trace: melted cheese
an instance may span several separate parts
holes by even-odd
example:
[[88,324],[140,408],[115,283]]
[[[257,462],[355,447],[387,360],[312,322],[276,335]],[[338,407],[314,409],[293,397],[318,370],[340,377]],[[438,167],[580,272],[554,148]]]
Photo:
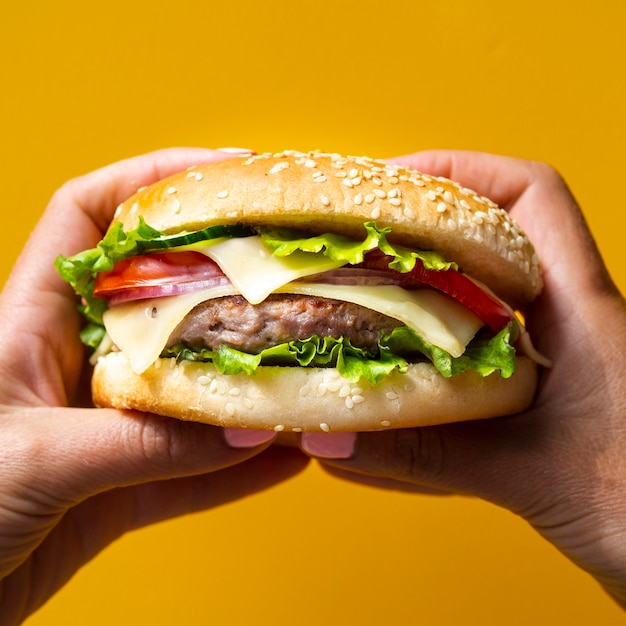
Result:
[[139,375],[158,359],[174,329],[193,308],[207,299],[237,294],[237,290],[232,285],[180,295],[148,299],[120,304],[107,310],[103,316],[104,326],[111,340],[128,358],[134,371]]
[[[427,341],[448,351],[454,356],[462,354],[467,344],[482,325],[479,319],[464,307],[449,297],[430,289],[408,291],[396,286],[378,286],[374,287],[329,285],[320,283],[303,283],[299,282],[281,286],[278,291],[284,293],[292,293],[344,300],[372,309],[399,320],[414,330]],[[111,308],[104,315],[105,327],[112,341],[126,354],[135,372],[139,374],[146,370],[159,356],[175,328],[194,307],[208,299],[237,294],[238,290],[233,285],[176,296],[164,297],[121,304]]]
[[217,243],[211,242],[194,244],[185,247],[206,255],[214,261],[246,300],[252,304],[258,304],[279,288],[286,284],[301,278],[340,267],[346,263],[334,261],[323,255],[297,251],[286,257],[274,257],[270,249],[256,236],[221,240]]

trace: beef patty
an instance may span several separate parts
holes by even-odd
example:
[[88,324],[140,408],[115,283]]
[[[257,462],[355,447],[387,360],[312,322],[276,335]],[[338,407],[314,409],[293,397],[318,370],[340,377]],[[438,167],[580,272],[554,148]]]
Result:
[[347,337],[354,346],[364,348],[376,348],[381,330],[387,333],[402,323],[394,319],[372,310],[347,302],[311,296],[287,294],[273,294],[261,303],[254,306],[241,296],[233,296],[213,299],[196,306],[177,327],[168,340],[168,347],[181,343],[193,348],[217,349],[222,344],[250,354],[257,354],[266,348],[297,339],[306,339],[314,335],[322,337]]

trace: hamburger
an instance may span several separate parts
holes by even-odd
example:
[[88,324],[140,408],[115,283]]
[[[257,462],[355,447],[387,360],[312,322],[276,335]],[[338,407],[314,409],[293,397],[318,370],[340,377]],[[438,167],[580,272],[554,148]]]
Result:
[[109,229],[97,247],[57,261],[57,270],[75,288],[86,323],[80,338],[93,350],[92,395],[97,406],[139,410],[216,425],[292,432],[381,430],[485,418],[519,412],[531,404],[537,383],[537,366],[547,362],[533,349],[518,311],[540,294],[542,283],[537,256],[527,237],[507,213],[488,199],[452,181],[372,159],[311,152],[287,151],[275,154],[247,155],[218,163],[195,166],[138,191],[119,206]]

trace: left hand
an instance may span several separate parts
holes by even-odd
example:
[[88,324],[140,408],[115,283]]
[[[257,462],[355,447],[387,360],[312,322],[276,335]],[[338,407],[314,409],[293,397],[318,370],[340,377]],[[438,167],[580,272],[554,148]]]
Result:
[[297,451],[275,446],[267,450],[275,433],[248,432],[243,439],[228,438],[220,428],[130,411],[87,408],[89,401],[89,372],[78,336],[80,321],[73,292],[57,275],[53,262],[58,254],[67,256],[95,245],[107,228],[117,204],[141,187],[195,163],[223,160],[232,156],[229,152],[194,149],[164,150],[112,165],[67,183],[56,193],[18,261],[0,299],[0,614],[4,625],[18,624],[57,590],[87,561],[124,532],[173,516],[210,508],[268,487],[299,472],[307,462]]

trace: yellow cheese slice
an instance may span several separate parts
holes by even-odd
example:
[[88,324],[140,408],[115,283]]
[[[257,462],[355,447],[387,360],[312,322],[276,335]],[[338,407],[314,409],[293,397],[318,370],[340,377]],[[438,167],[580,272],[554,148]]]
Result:
[[340,267],[346,263],[334,261],[321,253],[317,254],[297,251],[286,257],[277,257],[272,255],[272,251],[264,244],[258,236],[227,239],[215,243],[211,241],[192,244],[184,248],[200,252],[215,261],[243,297],[252,304],[257,304],[263,301],[273,292],[284,285],[301,278]]
[[119,304],[107,310],[103,315],[104,326],[112,342],[125,353],[134,371],[139,375],[158,359],[174,329],[194,307],[210,298],[234,295],[238,293],[234,287],[229,285],[208,290],[202,290],[180,295],[148,299]]

